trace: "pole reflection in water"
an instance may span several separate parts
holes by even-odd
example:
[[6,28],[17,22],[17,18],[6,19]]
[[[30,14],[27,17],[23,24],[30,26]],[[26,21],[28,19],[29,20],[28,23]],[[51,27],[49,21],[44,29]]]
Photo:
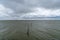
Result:
[[28,23],[27,30],[27,35],[29,38],[29,32],[30,28],[29,30],[29,25]]
[[31,22],[27,21],[26,20],[25,24],[27,28],[27,33],[26,31],[28,38],[30,36],[32,27],[32,22],[30,21]]

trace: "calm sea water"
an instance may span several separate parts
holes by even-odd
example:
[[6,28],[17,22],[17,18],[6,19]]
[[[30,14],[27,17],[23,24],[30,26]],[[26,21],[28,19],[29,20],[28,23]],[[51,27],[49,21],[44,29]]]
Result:
[[9,20],[3,21],[5,20],[2,21],[1,19],[0,24],[0,40],[60,40],[60,20],[29,20],[31,21],[25,20],[19,20],[21,21],[15,20],[11,20],[7,21]]

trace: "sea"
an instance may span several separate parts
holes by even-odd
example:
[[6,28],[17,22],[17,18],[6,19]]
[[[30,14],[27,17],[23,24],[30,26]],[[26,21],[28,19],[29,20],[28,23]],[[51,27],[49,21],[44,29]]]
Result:
[[0,20],[0,40],[60,40],[60,20]]

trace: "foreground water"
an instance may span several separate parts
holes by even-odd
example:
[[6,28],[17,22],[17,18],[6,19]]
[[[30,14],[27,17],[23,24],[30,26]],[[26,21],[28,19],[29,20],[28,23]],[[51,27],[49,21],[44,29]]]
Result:
[[7,21],[9,20],[3,21],[1,19],[0,24],[0,40],[60,40],[60,21],[58,20],[29,20],[31,21],[25,20],[26,21],[22,20],[19,21],[15,20],[11,20]]

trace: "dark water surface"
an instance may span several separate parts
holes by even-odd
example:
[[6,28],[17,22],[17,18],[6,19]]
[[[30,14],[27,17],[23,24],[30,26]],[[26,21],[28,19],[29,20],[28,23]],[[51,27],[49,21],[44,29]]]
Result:
[[60,40],[60,21],[58,20],[29,20],[31,21],[25,20],[26,21],[22,20],[18,21],[19,20],[11,20],[7,21],[9,20],[3,21],[5,20],[2,21],[1,19],[0,24],[0,40]]

